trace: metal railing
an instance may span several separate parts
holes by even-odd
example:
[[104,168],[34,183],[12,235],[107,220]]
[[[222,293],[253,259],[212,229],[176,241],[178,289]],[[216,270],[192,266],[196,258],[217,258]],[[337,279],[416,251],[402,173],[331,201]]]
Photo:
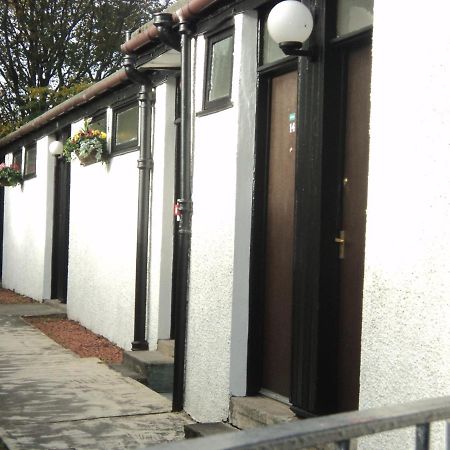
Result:
[[446,421],[446,449],[450,450],[450,397],[442,397],[417,401],[405,404],[331,415],[232,433],[227,433],[209,437],[192,439],[152,446],[151,450],[251,450],[267,450],[278,449],[283,450],[300,449],[328,445],[340,450],[350,450],[353,441],[358,438],[388,431],[409,427],[416,427],[416,433],[415,450],[426,450],[430,448],[430,423],[438,421]]

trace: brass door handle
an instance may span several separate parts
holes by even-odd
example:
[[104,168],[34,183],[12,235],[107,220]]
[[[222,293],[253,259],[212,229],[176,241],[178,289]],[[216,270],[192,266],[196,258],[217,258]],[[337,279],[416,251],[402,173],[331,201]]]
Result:
[[339,253],[338,255],[339,259],[344,259],[345,255],[345,231],[343,230],[341,230],[338,237],[335,237],[334,242],[338,244],[339,244]]

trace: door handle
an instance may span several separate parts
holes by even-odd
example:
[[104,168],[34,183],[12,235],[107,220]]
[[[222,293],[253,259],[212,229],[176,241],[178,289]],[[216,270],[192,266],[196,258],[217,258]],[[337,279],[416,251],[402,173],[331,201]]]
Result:
[[338,244],[339,244],[339,251],[338,258],[340,259],[344,259],[345,257],[345,231],[343,230],[341,230],[338,237],[335,237],[334,242]]

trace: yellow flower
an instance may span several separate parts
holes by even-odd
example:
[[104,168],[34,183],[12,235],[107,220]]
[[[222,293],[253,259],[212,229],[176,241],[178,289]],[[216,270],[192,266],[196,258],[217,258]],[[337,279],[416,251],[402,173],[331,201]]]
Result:
[[101,132],[100,135],[102,139],[106,139],[107,137],[106,133],[105,132]]

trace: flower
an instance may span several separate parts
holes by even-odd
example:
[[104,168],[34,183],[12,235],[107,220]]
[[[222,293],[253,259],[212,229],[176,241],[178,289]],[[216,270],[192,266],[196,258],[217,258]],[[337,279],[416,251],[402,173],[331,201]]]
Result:
[[4,163],[0,163],[0,185],[5,186],[14,186],[22,182],[23,178],[19,167],[15,164],[12,164],[9,166]]
[[106,150],[106,133],[99,130],[93,130],[89,128],[89,122],[85,121],[83,128],[73,136],[67,139],[63,151],[63,156],[67,161],[71,161],[75,155],[82,161],[91,156],[93,156],[97,162],[103,161]]

